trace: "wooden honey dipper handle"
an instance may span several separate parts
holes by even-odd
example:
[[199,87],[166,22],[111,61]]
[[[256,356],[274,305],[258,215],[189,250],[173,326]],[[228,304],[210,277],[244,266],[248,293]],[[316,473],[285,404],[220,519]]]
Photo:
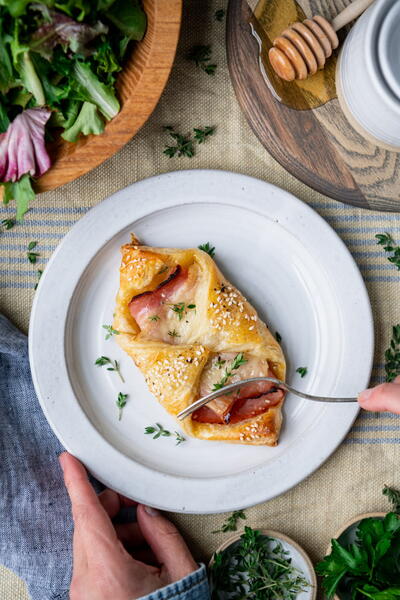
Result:
[[331,23],[318,14],[310,19],[305,19],[302,23],[296,22],[289,27],[278,37],[273,41],[273,46],[269,51],[269,57],[272,67],[279,77],[287,81],[292,81],[296,79],[306,79],[309,75],[313,75],[317,70],[324,68],[326,60],[339,43],[336,32],[362,14],[374,0],[355,0],[335,17]]

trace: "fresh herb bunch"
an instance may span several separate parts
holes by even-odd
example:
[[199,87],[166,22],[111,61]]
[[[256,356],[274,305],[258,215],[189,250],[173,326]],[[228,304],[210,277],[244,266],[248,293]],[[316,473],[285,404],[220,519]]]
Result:
[[204,244],[198,246],[199,249],[207,253],[212,259],[215,255],[215,247],[212,247],[210,243],[208,242]]
[[[51,162],[46,147],[46,141],[53,139],[57,130],[66,141],[75,142],[80,135],[99,134],[104,130],[104,123],[118,114],[120,107],[115,88],[116,75],[121,70],[130,40],[142,40],[146,27],[146,17],[139,0],[80,0],[76,3],[69,0],[0,0],[0,132],[5,134],[0,141],[0,153],[3,157],[0,166],[0,183],[3,187],[3,201],[16,200],[18,219],[22,219],[34,194],[31,182],[49,169]],[[18,139],[18,153],[12,152]]]
[[302,573],[291,564],[291,559],[289,554],[278,540],[265,536],[261,532],[245,526],[245,530],[239,541],[222,552],[214,554],[214,561],[211,567],[211,594],[212,600],[261,600],[294,600],[300,592],[305,591],[310,585]]
[[394,253],[390,256],[388,256],[388,260],[393,264],[400,270],[400,247],[395,242],[392,236],[388,232],[383,234],[378,234],[375,236],[378,245],[382,245],[385,252],[390,253]]
[[247,358],[246,360],[243,353],[240,353],[235,356],[230,366],[225,369],[224,375],[218,383],[214,384],[213,391],[216,391],[222,388],[226,385],[228,380],[234,373],[238,369],[247,362]]
[[[383,518],[375,517],[362,519],[357,526],[355,542],[350,544],[342,544],[340,540],[332,539],[332,552],[316,565],[316,572],[323,577],[323,586],[329,599],[337,593],[345,593],[354,600],[364,600],[368,597],[372,600],[397,600],[400,596],[400,518],[396,512],[390,512]],[[392,503],[397,512],[400,508],[400,492],[391,488],[385,487],[383,491]]]
[[400,323],[392,327],[392,336],[389,348],[385,352],[385,363],[386,381],[390,382],[394,380],[400,373]]
[[237,531],[238,521],[241,519],[245,519],[247,518],[243,510],[237,510],[232,513],[226,520],[222,525],[221,529],[213,531],[212,533],[220,533],[220,532],[224,533],[230,531]]

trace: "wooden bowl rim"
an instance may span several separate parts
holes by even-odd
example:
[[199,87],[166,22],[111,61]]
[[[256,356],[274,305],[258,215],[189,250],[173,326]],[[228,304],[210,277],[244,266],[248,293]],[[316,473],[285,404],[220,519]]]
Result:
[[[303,548],[294,540],[285,534],[274,530],[264,529],[257,529],[262,534],[269,537],[284,541],[297,550],[302,556],[306,562],[311,580],[311,594],[310,599],[315,600],[317,592],[317,579],[314,567],[309,556]],[[214,552],[209,562],[208,566],[211,567],[214,561],[214,554],[217,552],[221,552],[239,539],[243,532],[237,532],[220,545]]]
[[[116,117],[107,123],[103,134],[97,136],[91,135],[82,138],[82,145],[77,141],[76,150],[69,155],[63,156],[55,161],[51,168],[41,177],[34,182],[34,190],[39,193],[53,190],[82,176],[98,166],[119,151],[138,131],[146,122],[154,110],[167,83],[174,61],[178,44],[181,24],[183,0],[169,0],[168,2],[153,0],[155,8],[153,24],[152,40],[146,54],[137,82],[130,92],[130,96],[124,103]],[[134,110],[137,92],[142,89],[148,104],[148,109],[141,114],[141,110]],[[162,51],[158,41],[159,36],[168,36],[169,42],[167,49],[163,46]],[[130,128],[127,124],[129,114],[136,115]],[[86,161],[85,153],[89,147],[91,154],[91,162]],[[110,148],[107,154],[102,149],[108,144]],[[162,54],[162,63],[154,63],[154,59],[159,60]],[[77,157],[79,161],[79,166],[72,164]]]

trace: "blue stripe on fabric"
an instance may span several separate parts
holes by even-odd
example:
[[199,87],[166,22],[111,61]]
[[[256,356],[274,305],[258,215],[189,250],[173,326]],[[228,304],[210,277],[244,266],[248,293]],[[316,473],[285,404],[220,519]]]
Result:
[[15,277],[22,276],[33,276],[37,277],[37,270],[35,270],[36,265],[41,266],[42,266],[45,261],[41,261],[38,259],[36,263],[32,265],[32,269],[28,270],[27,269],[15,270],[11,270],[1,269],[0,272],[0,276],[17,276]]
[[[0,244],[0,250],[16,250],[18,251],[27,252],[27,245],[17,244]],[[57,246],[57,244],[53,244],[55,245],[50,245],[42,246],[44,245],[39,245],[35,247],[35,251],[41,252],[46,251],[50,251],[50,252],[54,251]],[[37,237],[39,236],[34,236]]]
[[7,231],[3,236],[2,234],[2,239],[11,238],[15,239],[16,238],[20,238],[25,239],[25,238],[34,236],[34,237],[39,239],[58,238],[62,238],[67,234],[56,232],[51,233],[43,232],[34,232],[26,231],[22,232],[14,231]]
[[[45,213],[56,214],[83,214],[90,210],[90,207],[35,207],[31,207],[25,218],[28,219],[31,214],[41,214]],[[0,207],[0,213],[15,214],[15,209],[11,205],[7,207]]]
[[[5,257],[0,256],[0,263],[13,264],[27,264],[27,257],[17,257],[13,256]],[[20,274],[20,271],[15,270],[14,272],[17,274]],[[8,271],[8,275],[10,272],[12,271]]]
[[26,218],[24,222],[26,226],[61,226],[72,227],[77,221],[77,219],[73,220],[56,220],[32,219]]
[[[380,233],[377,229],[377,227],[373,227],[365,226],[360,224],[358,227],[335,227],[336,233],[351,233],[355,234],[360,233],[372,232],[373,234]],[[388,226],[384,231],[389,233],[392,232],[400,232],[400,225],[396,226]],[[331,220],[336,222],[336,220],[331,219]],[[377,240],[373,239],[374,243]]]
[[[394,223],[398,222],[400,226],[400,217],[395,217],[391,214],[383,214],[378,216],[374,214],[366,214],[361,217],[362,221],[386,221]],[[337,221],[350,222],[356,222],[361,220],[358,216],[350,215],[326,215],[325,218]]]
[[346,438],[344,442],[346,444],[399,444],[400,442],[400,438]]
[[362,411],[359,416],[358,419],[367,420],[376,419],[380,420],[391,419],[396,419],[400,420],[400,415],[392,413],[386,412],[379,413]]
[[20,282],[16,283],[2,282],[0,285],[1,290],[2,289],[33,289],[34,287],[34,282]]
[[356,425],[352,428],[352,432],[374,432],[385,431],[390,432],[399,431],[400,429],[400,422],[398,426],[394,425],[395,426],[389,425]]

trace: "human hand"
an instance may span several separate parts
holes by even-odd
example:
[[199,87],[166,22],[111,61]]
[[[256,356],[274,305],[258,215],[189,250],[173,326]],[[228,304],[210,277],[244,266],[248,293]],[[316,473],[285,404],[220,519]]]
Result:
[[98,497],[88,479],[85,468],[76,458],[65,452],[59,457],[64,474],[64,480],[70,498],[74,523],[73,550],[73,572],[70,590],[70,600],[135,600],[184,577],[198,568],[183,539],[173,524],[165,518],[157,510],[141,505],[137,505],[137,523],[118,524],[114,525],[112,521],[122,507],[137,504],[107,488]]
[[392,383],[385,383],[364,391],[360,394],[358,399],[360,406],[364,409],[370,411],[385,412],[391,412],[400,414],[400,376],[397,376]]

